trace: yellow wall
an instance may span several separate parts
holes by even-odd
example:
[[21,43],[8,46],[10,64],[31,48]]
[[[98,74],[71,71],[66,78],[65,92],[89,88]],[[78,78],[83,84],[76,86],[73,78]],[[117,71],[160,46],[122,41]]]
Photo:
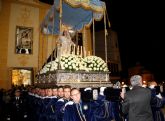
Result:
[[9,23],[9,17],[10,5],[9,5],[4,1],[6,0],[2,0],[1,3],[0,18],[0,87],[4,87],[5,88],[7,87],[7,83],[6,83],[8,79],[7,77],[8,73],[6,72],[8,72],[7,65],[7,59],[8,43],[8,39]]
[[[1,0],[0,15],[0,88],[6,88],[6,89],[11,87],[11,71],[13,67],[26,68],[32,67],[35,70],[33,71],[37,71],[38,65],[39,59],[38,61],[39,53],[39,40],[41,39],[39,35],[39,26],[45,15],[47,10],[51,7],[50,6],[46,4],[41,3],[37,0]],[[21,54],[15,54],[15,38],[16,38],[15,34],[16,26],[20,26],[31,27],[33,28],[33,54],[29,55]],[[36,72],[33,74],[35,75]]]
[[[11,3],[10,21],[9,22],[9,30],[8,47],[8,53],[7,66],[10,67],[37,67],[38,59],[37,54],[38,56],[38,49],[39,31],[39,9],[37,8],[26,5],[25,5],[18,3]],[[14,49],[15,51],[15,44],[16,34],[15,29],[16,31],[16,26],[32,27],[33,29],[33,54],[27,55],[29,54],[15,54]]]

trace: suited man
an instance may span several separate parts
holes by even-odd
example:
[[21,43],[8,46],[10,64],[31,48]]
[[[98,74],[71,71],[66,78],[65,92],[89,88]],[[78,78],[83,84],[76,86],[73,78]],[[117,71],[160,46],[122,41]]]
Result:
[[153,118],[151,108],[150,102],[151,100],[151,91],[149,89],[145,88],[142,87],[142,77],[139,75],[135,75],[130,78],[131,85],[133,86],[133,89],[124,94],[124,92],[121,93],[121,97],[125,100],[122,103],[122,110],[124,114],[128,114],[128,120],[131,121],[153,121]]
[[8,112],[10,116],[7,120],[16,121],[23,121],[27,120],[27,107],[26,107],[27,105],[25,99],[24,100],[22,96],[21,98],[21,91],[18,89],[15,90],[15,95],[11,100],[9,106],[10,106],[9,108],[10,110]]

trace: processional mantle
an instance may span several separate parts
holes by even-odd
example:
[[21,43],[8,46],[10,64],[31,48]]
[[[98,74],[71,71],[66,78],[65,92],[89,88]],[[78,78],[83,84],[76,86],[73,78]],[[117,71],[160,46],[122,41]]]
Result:
[[[94,27],[94,20],[101,20],[104,15],[105,35],[105,47],[106,45],[106,37],[107,33],[106,28],[106,16],[105,14],[106,10],[105,3],[101,1],[97,0],[55,0],[53,5],[48,12],[43,21],[41,25],[41,30],[43,34],[50,35],[59,35],[59,37],[56,41],[57,45],[54,52],[55,57],[50,62],[45,64],[38,74],[38,84],[52,84],[63,85],[67,84],[73,87],[83,87],[90,86],[95,87],[104,86],[108,86],[108,84],[112,84],[110,82],[109,72],[107,64],[107,50],[105,50],[105,62],[102,58],[95,56],[95,45],[93,45],[93,53],[87,50],[85,46],[79,46],[72,42],[68,33],[69,29],[76,31],[81,31],[85,26],[89,27],[92,23]],[[95,39],[93,31],[93,44],[95,44]],[[61,28],[66,25],[67,30]],[[107,47],[104,48],[107,49]]]

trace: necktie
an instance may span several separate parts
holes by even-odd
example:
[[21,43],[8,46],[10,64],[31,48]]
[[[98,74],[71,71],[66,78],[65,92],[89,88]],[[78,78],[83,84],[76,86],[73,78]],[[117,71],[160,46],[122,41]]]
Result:
[[79,105],[79,109],[82,115],[83,115],[81,104],[77,104]]
[[86,121],[85,117],[82,111],[81,104],[77,104],[79,114],[81,121]]

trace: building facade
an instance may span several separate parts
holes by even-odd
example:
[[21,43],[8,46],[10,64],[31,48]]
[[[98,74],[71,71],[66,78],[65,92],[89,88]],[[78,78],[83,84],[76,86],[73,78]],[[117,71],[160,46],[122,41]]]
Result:
[[[108,32],[107,39],[107,61],[110,72],[110,79],[112,82],[115,81],[119,81],[120,79],[120,73],[122,69],[121,64],[120,53],[118,41],[118,37],[116,32],[112,30],[111,31],[110,29],[106,31]],[[95,33],[96,38],[95,42],[96,44],[95,46],[96,56],[102,57],[105,61],[106,54],[105,56],[105,41],[104,34],[105,34],[104,30],[100,30]]]

